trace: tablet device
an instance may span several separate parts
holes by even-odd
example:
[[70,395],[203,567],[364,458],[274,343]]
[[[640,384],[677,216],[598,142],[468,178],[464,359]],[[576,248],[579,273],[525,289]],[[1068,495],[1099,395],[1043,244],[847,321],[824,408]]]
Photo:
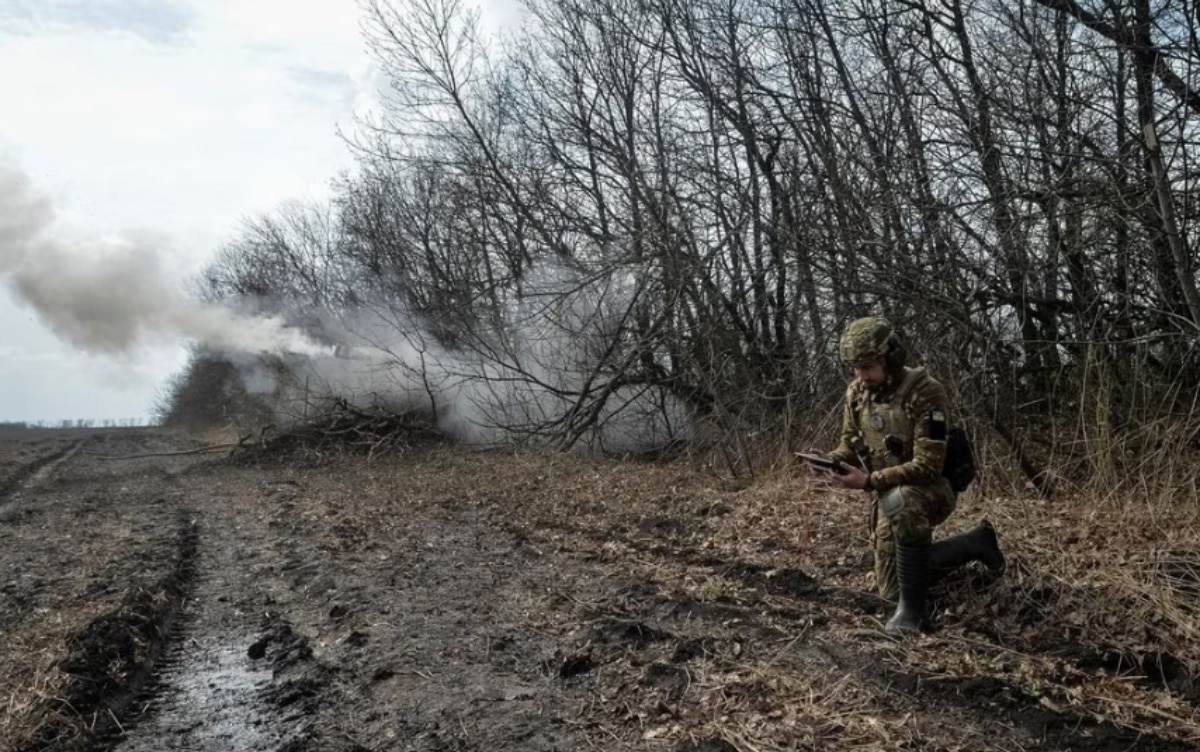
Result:
[[843,470],[841,462],[830,458],[819,455],[806,453],[796,453],[796,456],[804,460],[816,468],[842,474]]

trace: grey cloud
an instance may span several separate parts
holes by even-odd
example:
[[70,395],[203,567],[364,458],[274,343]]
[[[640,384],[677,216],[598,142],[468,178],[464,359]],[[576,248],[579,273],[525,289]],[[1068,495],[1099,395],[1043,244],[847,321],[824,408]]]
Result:
[[31,34],[60,31],[126,32],[156,43],[173,43],[185,39],[196,18],[193,8],[176,0],[0,0],[0,31],[18,34]]

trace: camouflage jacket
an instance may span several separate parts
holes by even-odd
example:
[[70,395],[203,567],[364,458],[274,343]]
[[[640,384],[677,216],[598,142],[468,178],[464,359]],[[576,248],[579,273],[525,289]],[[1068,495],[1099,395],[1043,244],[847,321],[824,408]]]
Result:
[[922,368],[905,368],[901,378],[873,392],[856,379],[849,384],[845,398],[839,446],[830,454],[833,458],[868,470],[876,492],[902,485],[932,485],[940,481],[945,460],[947,428],[950,419],[948,396],[943,386]]

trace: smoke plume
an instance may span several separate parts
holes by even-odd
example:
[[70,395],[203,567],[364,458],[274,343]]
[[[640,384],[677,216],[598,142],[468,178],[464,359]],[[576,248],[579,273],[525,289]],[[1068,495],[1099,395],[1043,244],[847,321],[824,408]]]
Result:
[[462,336],[457,347],[447,347],[430,334],[431,327],[397,301],[378,301],[349,310],[313,312],[321,339],[339,343],[334,352],[310,356],[287,356],[282,372],[271,359],[235,358],[247,390],[268,398],[282,423],[319,413],[333,403],[348,404],[360,410],[419,414],[431,417],[441,432],[467,442],[497,444],[559,442],[574,436],[571,445],[600,451],[636,451],[655,448],[691,434],[685,406],[660,388],[623,386],[614,382],[602,355],[631,298],[620,285],[582,282],[573,272],[551,264],[533,268],[523,279],[526,297],[512,296],[510,307],[495,328]]
[[160,243],[153,235],[132,233],[87,243],[67,243],[53,238],[54,208],[23,173],[0,162],[0,279],[62,339],[93,354],[122,354],[142,341],[187,339],[236,365],[244,388],[270,405],[282,422],[304,420],[340,404],[394,413],[418,413],[431,417],[443,432],[471,442],[541,441],[553,436],[605,451],[657,446],[688,433],[682,405],[658,388],[623,386],[609,373],[604,359],[635,296],[615,277],[602,283],[582,281],[566,270],[549,266],[529,271],[523,281],[524,293],[511,292],[505,320],[450,349],[428,333],[431,329],[394,299],[337,311],[303,311],[304,330],[286,324],[283,319],[192,300],[168,279],[161,266]]
[[222,306],[204,304],[188,298],[178,286],[170,282],[161,265],[160,241],[148,233],[126,233],[116,238],[68,244],[50,236],[55,216],[50,200],[37,193],[26,173],[0,162],[0,276],[18,300],[31,307],[43,323],[64,340],[81,349],[98,354],[121,354],[145,340],[189,338],[219,349],[253,352],[317,354],[329,350],[277,318],[246,315]]

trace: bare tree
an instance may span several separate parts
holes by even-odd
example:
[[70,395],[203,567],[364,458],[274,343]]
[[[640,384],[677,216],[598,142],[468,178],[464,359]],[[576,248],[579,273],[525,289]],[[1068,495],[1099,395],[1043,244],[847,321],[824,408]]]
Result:
[[596,427],[654,403],[664,425],[677,420],[676,407],[715,418],[729,433],[765,428],[784,431],[797,413],[819,414],[837,397],[836,334],[849,318],[880,311],[902,322],[916,352],[956,378],[967,411],[1006,438],[1035,478],[1060,445],[1057,431],[1131,432],[1153,416],[1189,410],[1197,392],[1178,378],[1199,363],[1196,205],[1197,32],[1192,0],[1084,3],[1079,0],[530,0],[526,32],[502,47],[481,37],[476,17],[458,0],[371,0],[365,5],[367,40],[389,79],[384,115],[356,141],[360,173],[341,182],[330,210],[287,210],[249,225],[209,275],[212,295],[275,295],[331,307],[394,306],[428,329],[421,350],[459,382],[487,381],[491,420],[529,438],[605,443]]

